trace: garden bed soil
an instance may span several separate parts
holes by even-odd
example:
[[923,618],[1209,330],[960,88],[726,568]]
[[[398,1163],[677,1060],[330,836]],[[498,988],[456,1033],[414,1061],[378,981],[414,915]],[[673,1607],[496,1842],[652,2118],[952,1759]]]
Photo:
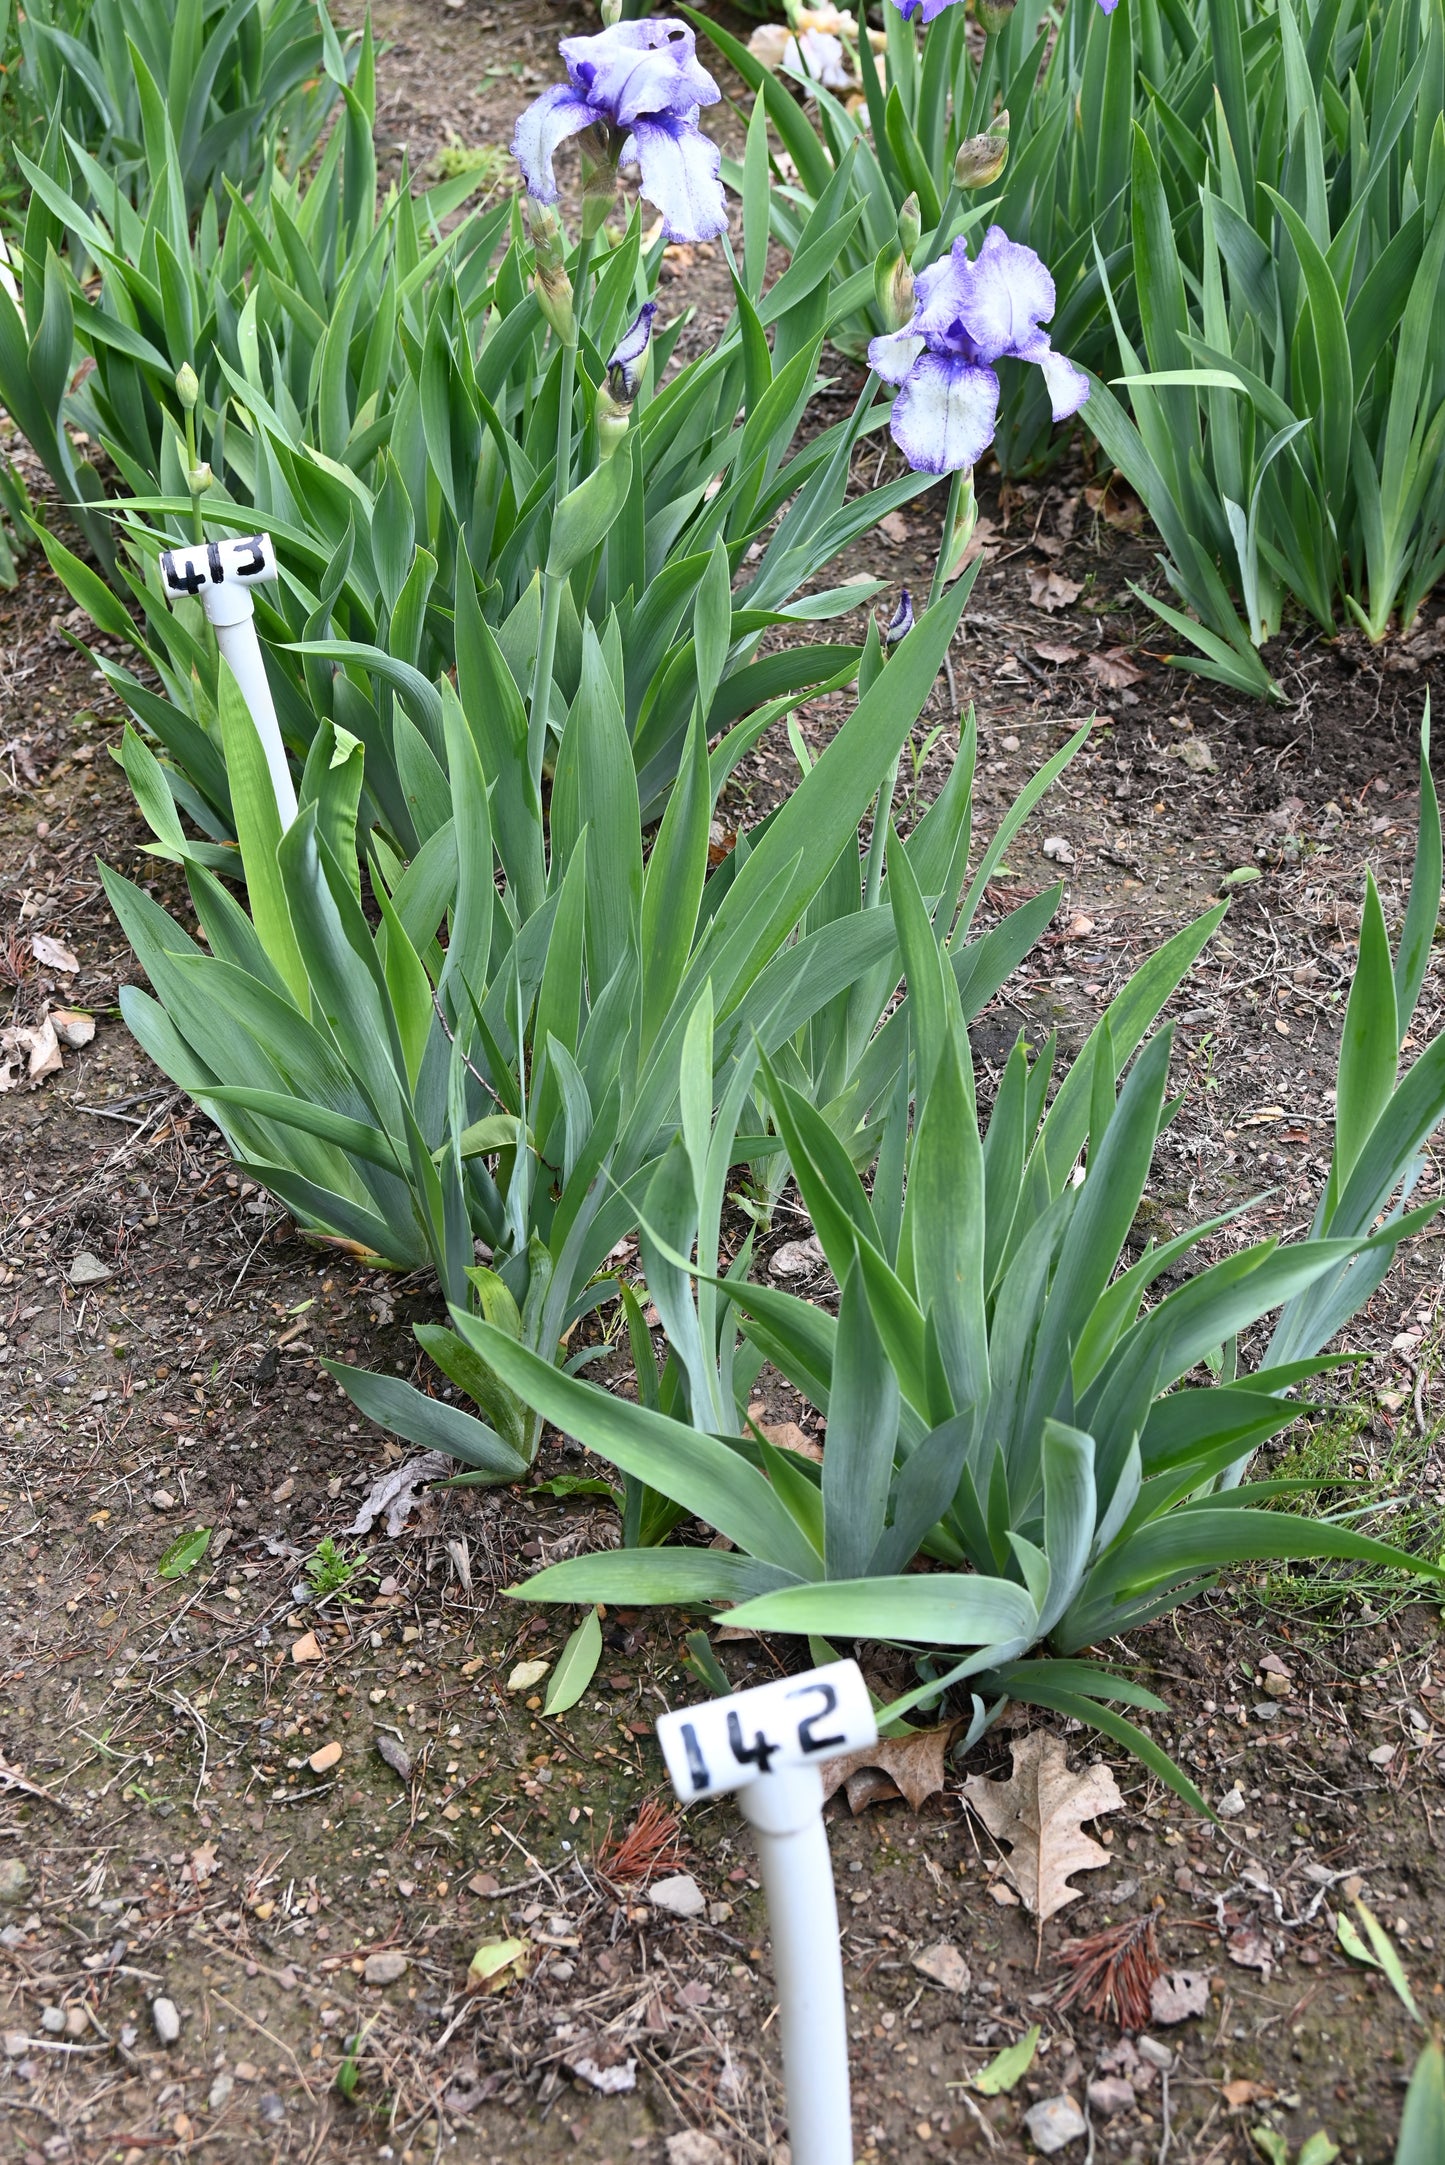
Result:
[[[578,2158],[585,2165],[717,2165],[695,2128],[738,2165],[786,2154],[766,1925],[747,1836],[727,1803],[689,1811],[668,1849],[616,1856],[643,1807],[667,1802],[652,1726],[662,1708],[698,1694],[675,1616],[613,1614],[595,1689],[557,1721],[508,1681],[519,1662],[556,1656],[572,1620],[505,1597],[536,1566],[606,1537],[606,1504],[521,1489],[428,1496],[397,1535],[349,1532],[371,1484],[406,1455],[340,1398],[320,1354],[420,1373],[409,1325],[438,1312],[434,1285],[373,1274],[301,1240],[278,1208],[230,1171],[213,1129],[146,1062],[119,1021],[116,989],[136,974],[94,872],[97,855],[176,901],[111,758],[121,719],[69,633],[85,629],[35,553],[0,607],[0,949],[8,1023],[33,1024],[48,1005],[94,1012],[97,1034],[39,1086],[0,1100],[0,2159],[475,2160]],[[1026,2111],[1107,2075],[1119,2028],[1058,2004],[1061,1943],[1134,1918],[1168,1965],[1205,1976],[1205,2013],[1151,2034],[1170,2053],[1113,2067],[1115,2114],[1091,2108],[1093,2154],[1128,2165],[1242,2165],[1261,2124],[1298,2144],[1323,2127],[1355,2165],[1386,2165],[1419,2037],[1385,1982],[1338,1951],[1332,1913],[1359,1892],[1392,1929],[1427,2014],[1440,2006],[1445,1896],[1436,1830],[1445,1801],[1445,1675],[1438,1610],[1390,1587],[1300,1576],[1223,1588],[1112,1651],[1170,1703],[1149,1725],[1214,1801],[1238,1788],[1239,1810],[1211,1828],[1110,1744],[1064,1729],[1073,1761],[1108,1760],[1124,1804],[1094,1826],[1111,1860],[1043,1930],[1007,1894],[995,1847],[959,1797],[965,1775],[1003,1772],[1030,1716],[992,1731],[923,1805],[829,1806],[842,1918],[861,2158],[1027,2157]],[[1444,677],[1445,609],[1382,649],[1301,634],[1270,656],[1288,696],[1270,710],[1168,668],[1129,579],[1159,585],[1150,542],[1073,457],[1038,485],[983,488],[986,555],[952,668],[979,717],[982,831],[1079,720],[1101,715],[1089,744],[1013,847],[990,899],[1001,910],[1063,874],[1055,927],[973,1034],[984,1096],[1020,1026],[1072,1048],[1149,947],[1226,892],[1227,924],[1171,1005],[1184,1107],[1160,1145],[1143,1239],[1270,1189],[1251,1226],[1300,1231],[1328,1154],[1335,1042],[1367,861],[1398,926],[1414,836],[1419,712]],[[550,79],[550,39],[585,17],[535,0],[381,7],[383,115],[412,148],[504,137],[519,100]],[[1427,1235],[1402,1258],[1353,1334],[1372,1349],[1317,1456],[1394,1494],[1411,1538],[1438,1540],[1441,1246]],[[930,497],[853,550],[844,569],[926,589],[937,515]],[[944,682],[920,725],[902,813],[933,793],[957,736]],[[729,815],[744,825],[785,786],[792,758],[780,734],[742,775]],[[1040,2056],[1014,2092],[990,2100],[966,2085],[1000,2048],[1038,2023]],[[328,1534],[359,1562],[348,1600],[311,1601],[303,1565]],[[515,1937],[528,1954],[495,1994],[463,1989],[477,1947]],[[647,1872],[695,1878],[705,1907],[682,1919],[650,1901]],[[772,1674],[785,1648],[729,1641],[718,1652],[739,1683]],[[209,1526],[210,1552],[188,1576],[159,1575],[178,1533]],[[703,340],[726,304],[701,264],[685,288]],[[1413,1033],[1418,1048],[1443,1020],[1437,964]],[[914,1959],[943,1942],[962,1958],[940,1985]],[[550,1438],[540,1474],[579,1471],[576,1449]],[[819,744],[846,708],[804,711]],[[773,1246],[808,1230],[784,1207]],[[769,1419],[797,1417],[781,1390],[766,1393]]]

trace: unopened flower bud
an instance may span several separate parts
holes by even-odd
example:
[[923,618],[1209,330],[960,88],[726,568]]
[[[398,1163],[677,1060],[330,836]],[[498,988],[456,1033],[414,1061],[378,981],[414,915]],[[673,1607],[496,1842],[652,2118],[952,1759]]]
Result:
[[901,246],[896,242],[881,249],[874,264],[874,290],[876,303],[887,333],[898,331],[912,320],[915,304],[915,289],[912,271]]
[[617,24],[621,18],[622,0],[600,0],[600,16],[604,28],[609,28]]
[[897,226],[899,243],[905,257],[910,263],[919,245],[921,234],[921,219],[918,193],[911,192],[898,211]]
[[526,216],[535,256],[533,287],[544,317],[564,345],[576,345],[577,337],[571,282],[566,270],[564,237],[561,222],[555,210],[529,197],[526,204]]
[[631,404],[617,404],[605,386],[599,391],[596,410],[599,464],[605,464],[613,455],[627,435],[630,425]]
[[635,399],[643,377],[657,306],[657,302],[649,301],[643,305],[607,362],[607,389],[618,406],[629,407]]
[[915,618],[909,590],[905,588],[900,591],[898,606],[884,631],[884,642],[888,647],[897,644],[914,629]]
[[193,411],[199,399],[199,382],[195,369],[188,363],[184,363],[177,372],[174,380],[176,392],[182,408],[187,412]]
[[1000,35],[1007,27],[1017,0],[975,0],[975,11],[978,22],[987,35]]
[[968,138],[960,146],[954,166],[954,184],[961,190],[972,190],[992,186],[1002,173],[1009,157],[1009,115],[1005,109],[999,113],[984,133]]
[[210,465],[206,462],[199,462],[188,470],[187,479],[188,490],[192,496],[199,496],[211,488],[214,478]]

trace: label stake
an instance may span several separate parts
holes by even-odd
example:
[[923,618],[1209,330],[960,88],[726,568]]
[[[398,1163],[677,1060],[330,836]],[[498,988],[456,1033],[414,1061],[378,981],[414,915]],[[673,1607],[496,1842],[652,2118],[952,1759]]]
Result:
[[250,587],[278,580],[278,570],[272,537],[258,533],[163,551],[159,569],[168,594],[198,596],[214,632],[220,654],[232,670],[265,753],[283,833],[297,817],[297,802],[255,628]]
[[793,2165],[852,2165],[853,2151],[844,1988],[835,1890],[823,1813],[821,1763],[878,1741],[872,1703],[857,1664],[849,1659],[662,1716],[656,1730],[674,1789],[681,1802],[736,1791],[740,1811],[754,1830],[771,1928]]

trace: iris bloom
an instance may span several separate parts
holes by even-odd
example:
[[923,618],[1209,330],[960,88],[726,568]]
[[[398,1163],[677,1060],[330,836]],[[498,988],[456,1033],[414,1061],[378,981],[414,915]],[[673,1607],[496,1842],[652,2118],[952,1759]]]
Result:
[[1042,325],[1055,311],[1055,288],[1048,271],[1032,249],[1010,241],[1000,227],[989,228],[977,259],[971,259],[961,237],[948,255],[918,274],[913,319],[904,329],[874,339],[867,350],[870,364],[884,382],[899,387],[889,422],[893,438],[914,471],[946,474],[976,465],[994,436],[1000,387],[994,364],[1005,357],[1034,362],[1042,368],[1056,422],[1077,412],[1088,397],[1088,379],[1070,361],[1053,352]]
[[545,205],[558,199],[553,157],[563,140],[590,129],[594,135],[583,147],[584,159],[614,171],[619,162],[635,162],[640,170],[642,194],[662,213],[666,238],[675,241],[709,240],[725,230],[727,219],[718,148],[698,128],[699,108],[721,98],[715,81],[696,59],[694,31],[675,19],[651,18],[614,24],[597,34],[561,40],[559,49],[567,68],[568,82],[545,91],[518,119],[512,145],[530,194]]

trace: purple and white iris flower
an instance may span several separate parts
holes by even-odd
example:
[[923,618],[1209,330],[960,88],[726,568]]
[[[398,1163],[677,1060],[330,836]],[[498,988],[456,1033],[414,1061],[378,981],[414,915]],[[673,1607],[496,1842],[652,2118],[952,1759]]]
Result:
[[1006,357],[1032,362],[1042,368],[1056,422],[1077,412],[1089,396],[1088,377],[1052,348],[1042,324],[1052,316],[1056,301],[1053,279],[1033,249],[1010,241],[1000,227],[990,227],[977,258],[970,258],[963,238],[956,240],[949,255],[917,274],[914,314],[908,326],[870,341],[868,362],[884,382],[899,387],[889,422],[893,438],[914,471],[943,475],[975,466],[994,437],[1000,389],[994,363]]
[[618,163],[637,163],[643,195],[660,210],[667,239],[688,242],[713,239],[727,228],[719,149],[698,127],[699,107],[720,101],[718,86],[696,58],[694,31],[673,18],[649,18],[613,24],[596,34],[563,39],[559,46],[569,80],[548,90],[523,113],[516,124],[512,147],[531,195],[544,204],[556,203],[558,192],[552,158],[563,141],[590,129],[593,141],[582,144],[584,158],[614,171]]

